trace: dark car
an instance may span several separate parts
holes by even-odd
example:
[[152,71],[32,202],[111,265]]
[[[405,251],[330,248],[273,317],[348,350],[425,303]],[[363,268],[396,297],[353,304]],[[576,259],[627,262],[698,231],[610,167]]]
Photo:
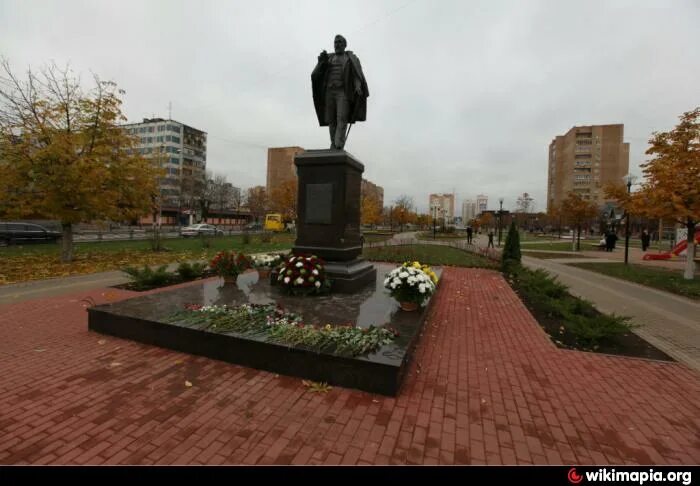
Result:
[[17,244],[35,242],[54,242],[61,237],[61,233],[49,230],[41,226],[35,224],[27,223],[0,222],[0,246],[5,246],[11,244]]

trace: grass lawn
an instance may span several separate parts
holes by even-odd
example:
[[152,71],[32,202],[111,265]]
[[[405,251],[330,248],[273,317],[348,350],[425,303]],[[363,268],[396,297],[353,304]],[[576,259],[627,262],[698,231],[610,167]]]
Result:
[[549,252],[529,252],[526,250],[522,250],[522,255],[540,259],[580,258],[592,258],[579,254],[568,254]]
[[437,233],[434,239],[432,232],[419,232],[416,237],[420,240],[449,240],[447,241],[467,239],[467,235],[464,233]]
[[367,243],[371,243],[385,241],[391,239],[393,236],[393,234],[370,233],[369,233],[364,233],[365,241]]
[[553,240],[558,240],[557,235],[550,235],[552,234],[543,235],[537,234],[521,231],[519,234],[521,242],[543,242]]
[[363,253],[364,257],[371,260],[401,263],[408,261],[419,261],[426,264],[433,265],[442,265],[468,267],[497,268],[497,263],[491,261],[479,255],[453,248],[444,246],[422,245],[405,245],[403,246],[394,246],[371,248],[365,249]]
[[223,250],[235,250],[251,253],[280,250],[293,246],[294,234],[275,234],[269,242],[263,242],[260,235],[250,236],[250,243],[245,244],[243,235],[212,237],[207,240],[196,238],[179,238],[162,240],[168,251],[154,252],[150,250],[149,240],[96,242],[76,243],[74,261],[66,264],[60,262],[60,247],[56,244],[40,244],[0,248],[0,284],[81,274],[86,274],[120,269],[127,266],[157,265],[192,260],[208,260],[217,252]]
[[[521,242],[521,249],[525,250],[530,249],[544,250],[561,251],[572,251],[572,245],[571,241],[557,241],[553,242],[545,241],[538,242],[532,241],[527,241],[525,242]],[[591,244],[593,243],[597,243],[597,241],[587,240],[581,240],[580,244],[582,250],[592,249]]]
[[700,300],[700,276],[696,276],[695,280],[683,280],[682,271],[634,264],[625,265],[624,263],[573,263],[569,265],[587,270],[593,271],[613,277],[618,278],[662,290],[696,300]]

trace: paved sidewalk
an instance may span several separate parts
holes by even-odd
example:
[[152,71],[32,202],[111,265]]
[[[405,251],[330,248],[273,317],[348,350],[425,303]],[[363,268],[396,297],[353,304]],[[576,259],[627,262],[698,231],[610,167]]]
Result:
[[632,318],[632,322],[640,326],[634,332],[671,356],[700,372],[700,303],[662,291],[563,264],[569,261],[546,260],[523,256],[523,262],[527,267],[545,269],[570,288],[571,293],[589,300],[602,312],[628,316]]
[[[22,282],[4,285],[0,285],[0,305],[23,302],[27,300],[57,296],[95,289],[114,286],[127,283],[131,280],[120,270],[96,273]],[[180,263],[172,263],[167,266],[168,271],[174,272]],[[249,256],[267,253],[267,252],[249,254]]]
[[4,285],[0,286],[0,305],[5,304],[19,303],[27,300],[50,297],[118,285],[129,282],[128,278],[120,271],[110,271],[98,273],[24,282]]
[[326,394],[311,393],[296,379],[87,332],[85,304],[126,298],[134,293],[107,289],[0,306],[0,463],[9,464],[389,464],[529,463],[546,464],[691,464],[700,462],[700,379],[684,365],[556,349],[499,273],[485,270],[448,268],[399,397],[390,398],[337,387]]

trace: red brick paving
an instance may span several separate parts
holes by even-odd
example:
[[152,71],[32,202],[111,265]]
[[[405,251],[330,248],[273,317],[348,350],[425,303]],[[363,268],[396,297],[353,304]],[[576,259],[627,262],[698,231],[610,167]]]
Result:
[[0,463],[9,464],[223,464],[333,464],[574,463],[700,463],[700,379],[683,365],[560,350],[553,346],[499,273],[475,269],[448,269],[399,398],[389,398],[337,387],[325,395],[307,392],[300,380],[87,332],[86,298],[101,302],[131,296],[128,291],[106,290],[0,306]]

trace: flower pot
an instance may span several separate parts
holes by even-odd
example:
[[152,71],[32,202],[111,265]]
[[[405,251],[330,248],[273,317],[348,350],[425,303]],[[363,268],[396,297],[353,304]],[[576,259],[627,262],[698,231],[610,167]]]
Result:
[[268,268],[259,268],[257,269],[259,276],[260,280],[268,278],[270,274],[270,269]]
[[230,275],[226,276],[223,276],[224,284],[230,285],[231,284],[235,285],[237,282],[237,275]]
[[405,311],[416,311],[419,307],[418,303],[412,302],[400,302],[400,308]]

